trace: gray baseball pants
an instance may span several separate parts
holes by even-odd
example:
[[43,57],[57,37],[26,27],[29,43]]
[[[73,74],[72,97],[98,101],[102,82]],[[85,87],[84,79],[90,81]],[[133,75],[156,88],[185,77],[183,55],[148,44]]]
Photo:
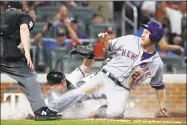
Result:
[[86,78],[82,80],[85,81],[85,84],[76,89],[69,91],[63,95],[59,97],[60,98],[54,100],[48,105],[50,109],[57,110],[60,112],[62,112],[73,105],[77,102],[81,100],[86,100],[87,95],[88,97],[93,94],[100,95],[104,94],[106,97],[107,104],[106,115],[108,117],[118,117],[122,115],[124,113],[127,102],[128,97],[129,95],[129,91],[117,85],[111,80],[109,79],[107,75],[101,72],[97,72],[99,73],[91,75],[88,77],[84,77]]
[[0,68],[1,73],[4,73],[8,75],[12,78],[16,80],[21,87],[21,89],[24,93],[30,103],[32,110],[35,111],[38,109],[42,107],[46,107],[41,90],[41,86],[40,85],[37,81],[37,77],[36,73],[31,71],[28,67],[24,58],[21,59],[16,61],[12,61],[4,60],[1,59]]

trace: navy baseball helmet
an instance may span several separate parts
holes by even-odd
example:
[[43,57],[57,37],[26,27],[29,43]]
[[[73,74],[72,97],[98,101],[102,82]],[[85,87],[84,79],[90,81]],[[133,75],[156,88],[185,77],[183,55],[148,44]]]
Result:
[[52,85],[61,83],[61,82],[65,80],[65,74],[59,71],[52,71],[47,74],[47,78],[48,84]]
[[151,32],[150,36],[149,37],[151,41],[152,42],[156,44],[157,43],[161,40],[164,34],[164,29],[161,23],[156,21],[152,21],[147,24],[148,25],[142,24],[142,27],[146,29]]
[[6,5],[5,9],[8,10],[6,9],[14,8],[23,10],[23,6],[21,1],[9,1]]

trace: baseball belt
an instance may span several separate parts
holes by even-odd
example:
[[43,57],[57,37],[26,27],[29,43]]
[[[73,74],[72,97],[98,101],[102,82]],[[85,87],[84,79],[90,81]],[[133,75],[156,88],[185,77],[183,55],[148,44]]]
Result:
[[117,85],[124,88],[125,89],[129,91],[130,91],[130,89],[122,85],[120,81],[116,78],[114,76],[112,73],[110,73],[104,69],[100,70],[105,74],[109,73],[108,78],[109,78]]

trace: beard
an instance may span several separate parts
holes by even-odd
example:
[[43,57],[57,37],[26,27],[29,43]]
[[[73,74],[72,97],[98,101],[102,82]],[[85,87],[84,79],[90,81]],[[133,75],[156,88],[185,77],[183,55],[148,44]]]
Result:
[[58,96],[62,95],[63,94],[67,91],[67,87],[62,87],[61,85],[59,86],[52,87],[51,92]]

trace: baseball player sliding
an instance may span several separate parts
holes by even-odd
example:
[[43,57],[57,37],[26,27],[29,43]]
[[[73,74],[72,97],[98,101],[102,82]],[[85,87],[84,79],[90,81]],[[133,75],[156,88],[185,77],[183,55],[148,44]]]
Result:
[[[84,81],[82,81],[83,77],[85,79],[90,77],[95,74],[88,74],[88,72],[87,72],[92,65],[92,64],[94,60],[92,59],[84,59],[83,64],[81,65],[77,68],[71,73],[66,77],[65,74],[59,71],[52,71],[47,74],[47,84],[50,85],[51,89],[48,92],[46,96],[47,102],[48,103],[49,103],[54,100],[59,98],[64,92],[64,88],[68,87],[67,88],[67,91],[75,89],[78,87],[79,87],[84,84]],[[100,99],[105,97],[103,95],[95,94],[91,94],[91,95],[80,97],[78,101],[80,102],[84,100],[93,99]],[[68,102],[72,102],[69,100],[68,98]]]
[[[102,117],[119,117],[124,113],[128,98],[131,90],[133,89],[142,82],[148,78],[151,78],[150,85],[156,89],[160,110],[164,115],[168,116],[165,105],[165,88],[163,80],[163,63],[159,55],[155,49],[155,45],[160,41],[163,36],[164,32],[162,25],[159,22],[153,21],[146,25],[141,25],[145,28],[141,38],[137,37],[133,35],[129,35],[120,37],[113,40],[109,40],[107,33],[102,33],[98,34],[99,40],[104,46],[104,47],[110,51],[115,52],[115,55],[103,66],[101,70],[94,74],[89,77],[84,78],[81,80],[85,83],[78,88],[69,91],[63,95],[56,99],[55,99],[49,103],[49,107],[54,110],[62,112],[66,109],[70,107],[78,101],[83,97],[92,94],[97,93],[105,95],[107,103],[107,108],[104,108],[101,114],[96,114]],[[74,49],[71,54],[77,56],[77,55],[86,56],[82,49]],[[74,79],[73,77],[70,79]]]

